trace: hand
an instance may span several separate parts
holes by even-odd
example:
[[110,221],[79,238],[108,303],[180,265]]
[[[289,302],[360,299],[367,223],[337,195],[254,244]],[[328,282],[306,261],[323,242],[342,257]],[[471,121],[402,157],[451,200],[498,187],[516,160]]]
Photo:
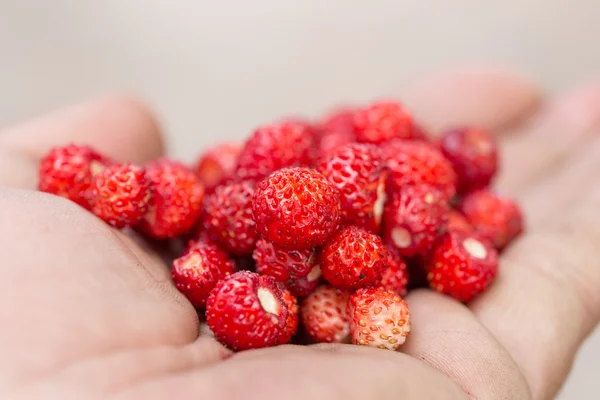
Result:
[[504,157],[499,188],[518,197],[525,209],[527,233],[504,254],[496,281],[485,294],[467,307],[431,291],[415,291],[406,297],[413,315],[413,329],[401,353],[344,345],[288,346],[231,354],[209,337],[200,334],[197,313],[171,285],[167,268],[156,254],[130,235],[110,229],[93,216],[65,200],[35,192],[38,159],[49,147],[74,141],[91,144],[116,159],[143,162],[160,155],[163,149],[158,127],[147,110],[135,102],[121,98],[106,99],[73,107],[4,131],[0,136],[0,251],[3,257],[0,273],[0,397],[8,399],[167,399],[366,399],[464,399],[551,399],[567,375],[578,347],[598,321],[600,310],[600,252],[596,245],[600,239],[600,177],[600,139],[592,135],[600,124],[599,89],[581,90],[541,103],[534,88],[507,74],[490,72],[448,74],[428,81],[406,95],[407,102],[423,120],[440,129],[459,123],[483,125],[498,132]]

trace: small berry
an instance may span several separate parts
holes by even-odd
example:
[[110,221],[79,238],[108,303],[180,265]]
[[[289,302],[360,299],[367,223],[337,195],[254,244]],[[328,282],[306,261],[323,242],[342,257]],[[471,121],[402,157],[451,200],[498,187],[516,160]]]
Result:
[[380,237],[357,227],[350,226],[342,228],[330,237],[320,250],[319,261],[323,276],[333,286],[343,289],[354,289],[374,285],[381,281],[382,274],[386,266],[387,251]]
[[409,276],[407,264],[395,248],[388,246],[387,251],[388,256],[387,261],[387,267],[384,271],[379,286],[387,290],[393,291],[399,295],[402,296],[406,295]]
[[197,163],[195,169],[196,174],[208,192],[212,191],[214,188],[232,176],[236,165],[238,156],[241,150],[241,145],[225,143],[214,147],[205,152],[200,158]]
[[469,233],[474,231],[473,227],[463,215],[459,212],[453,209],[448,212],[448,220],[447,231],[461,231]]
[[418,186],[407,186],[398,192],[394,193],[386,205],[384,213],[384,232],[383,236],[387,244],[394,246],[402,256],[409,257],[428,252],[439,235],[445,231],[449,206],[446,198],[442,192],[429,185],[420,185]]
[[486,190],[482,190],[471,193],[464,198],[460,206],[460,209],[477,233],[493,243],[497,250],[502,250],[515,238],[523,231],[523,217],[520,208],[512,199],[501,197],[490,191]]
[[410,312],[404,300],[395,292],[381,288],[361,288],[349,297],[348,312],[350,320],[350,331],[352,338],[352,343],[382,349],[395,350],[404,343],[410,331]]
[[216,244],[206,240],[198,240],[180,257],[173,261],[171,273],[173,281],[176,287],[188,300],[195,308],[203,308],[205,305],[210,292],[220,280],[233,273],[235,268],[234,263],[224,251],[219,248]]
[[400,190],[407,186],[412,186],[422,184],[428,184],[436,187],[443,191],[448,199],[452,198],[456,192],[456,176],[451,164],[442,154],[442,153],[429,143],[418,141],[395,140],[384,147],[384,154],[389,172],[388,179],[388,190],[395,191]]
[[309,295],[302,301],[300,314],[305,329],[311,338],[318,343],[343,343],[348,341],[349,331],[349,322],[347,311],[349,292],[326,285],[319,287]]
[[241,271],[230,275],[218,283],[211,292],[206,303],[206,321],[217,340],[232,350],[236,351],[273,346],[281,343],[281,336],[285,334],[288,312],[287,307],[277,283],[273,278],[246,271]]
[[444,235],[435,247],[427,264],[427,277],[430,287],[439,292],[450,296],[465,303],[470,301],[484,291],[492,281],[496,274],[498,266],[498,259],[496,250],[484,239],[475,234],[455,231]]
[[385,199],[385,187],[386,173],[381,150],[373,145],[356,143],[345,146],[337,150],[320,164],[318,169],[328,181],[340,191],[341,213],[342,223],[348,225],[354,225],[374,233],[379,232]]
[[457,176],[457,189],[459,193],[466,193],[484,188],[488,186],[496,173],[498,166],[497,144],[493,136],[486,130],[475,128],[462,128],[449,131],[444,134],[440,141],[440,147],[443,154],[452,164]]
[[338,190],[332,185],[317,171],[307,168],[286,168],[273,173],[259,184],[254,197],[253,214],[257,229],[266,239],[279,247],[290,249],[302,249],[315,247],[323,243],[337,228],[340,220],[340,199]]
[[298,297],[302,297],[306,296],[315,290],[319,284],[322,272],[319,265],[315,265],[308,274],[304,277],[294,279],[290,279],[284,282],[285,286],[289,289],[294,296]]
[[256,247],[253,253],[253,259],[255,260],[257,272],[264,275],[269,275],[280,281],[286,281],[292,279],[298,279],[307,276],[316,264],[317,260],[315,249],[289,250],[283,249],[276,246],[262,237],[256,244]]
[[216,187],[213,193],[206,196],[204,204],[205,209],[202,219],[205,228],[209,235],[228,251],[237,255],[251,255],[255,246],[258,236],[252,214],[252,202],[255,191],[253,182],[247,181],[241,182],[233,182]]
[[148,206],[152,196],[150,181],[143,168],[129,164],[116,164],[106,168],[92,179],[90,189],[91,211],[97,216],[113,227],[122,228],[136,224],[144,217],[148,210]]
[[259,181],[281,168],[311,165],[312,159],[314,132],[307,124],[295,121],[286,121],[260,127],[254,131],[240,152],[236,168],[236,175],[241,181],[246,179]]
[[390,101],[383,101],[374,103],[354,114],[354,128],[358,141],[365,143],[382,144],[394,139],[408,139],[412,138],[413,130],[413,118],[399,103]]
[[201,213],[204,194],[204,188],[192,171],[181,163],[166,158],[162,158],[151,163],[146,168],[147,174],[150,178],[153,191],[153,198],[150,203],[149,211],[139,225],[140,229],[151,237],[158,239],[172,238],[188,232],[198,220]]
[[290,342],[292,338],[296,333],[298,328],[299,318],[299,307],[297,298],[281,283],[278,283],[278,286],[281,291],[283,299],[287,308],[288,314],[285,328],[280,340],[279,344],[286,344]]
[[39,167],[39,178],[38,187],[40,191],[49,193],[66,198],[76,203],[85,208],[90,208],[90,195],[89,190],[93,177],[111,163],[108,159],[89,147],[71,144],[63,147],[56,147],[50,150],[41,160]]

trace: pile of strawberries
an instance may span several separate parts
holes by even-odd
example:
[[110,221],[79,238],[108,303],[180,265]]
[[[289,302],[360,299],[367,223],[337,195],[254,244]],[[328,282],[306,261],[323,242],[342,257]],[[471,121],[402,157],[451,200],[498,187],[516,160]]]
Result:
[[236,351],[288,343],[303,335],[315,342],[346,342],[393,350],[404,343],[410,330],[410,313],[403,299],[409,288],[427,287],[466,303],[482,293],[494,279],[498,268],[498,254],[524,229],[521,212],[513,200],[503,198],[488,189],[498,169],[497,145],[493,137],[483,129],[468,127],[449,130],[436,139],[429,137],[400,103],[382,100],[362,108],[338,110],[317,123],[290,118],[257,128],[243,145],[224,144],[207,151],[193,168],[165,157],[143,166],[118,163],[85,146],[71,145],[51,150],[40,164],[39,190],[69,198],[115,228],[131,228],[153,239],[183,240],[188,244],[183,254],[172,262],[173,283],[197,309],[205,311],[206,321],[218,341]]

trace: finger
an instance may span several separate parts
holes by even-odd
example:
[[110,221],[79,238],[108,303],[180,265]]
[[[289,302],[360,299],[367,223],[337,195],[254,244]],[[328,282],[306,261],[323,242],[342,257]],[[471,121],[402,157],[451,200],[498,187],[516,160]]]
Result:
[[502,171],[498,178],[497,185],[502,191],[514,194],[518,194],[546,176],[554,174],[563,166],[569,163],[570,158],[577,155],[594,137],[597,129],[600,125],[600,85],[591,86],[560,95],[554,100],[548,103],[532,121],[513,135],[506,136],[501,142],[501,159]]
[[37,166],[39,158],[52,147],[73,143],[90,145],[99,151],[119,161],[144,162],[161,155],[164,149],[163,141],[157,124],[151,112],[143,105],[126,97],[112,96],[69,107],[35,119],[23,124],[0,131],[0,184],[28,188],[34,187],[37,180]]
[[464,69],[447,72],[430,77],[414,84],[406,93],[405,100],[410,109],[414,112],[418,120],[423,122],[430,129],[435,132],[464,125],[480,126],[496,131],[517,125],[534,113],[541,101],[541,95],[535,86],[519,75],[506,71],[482,68],[464,68]]
[[405,353],[424,361],[453,379],[471,398],[510,399],[526,399],[530,396],[527,383],[510,355],[464,305],[434,292],[422,290],[409,293],[406,299],[411,311],[412,329],[406,343],[401,349]]

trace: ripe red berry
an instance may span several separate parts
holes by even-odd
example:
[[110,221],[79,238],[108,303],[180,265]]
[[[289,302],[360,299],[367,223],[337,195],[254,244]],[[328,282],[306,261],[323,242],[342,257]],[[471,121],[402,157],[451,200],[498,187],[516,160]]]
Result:
[[282,282],[292,279],[298,279],[307,276],[316,264],[317,260],[315,249],[288,250],[280,248],[269,242],[262,237],[256,244],[256,247],[253,253],[253,258],[256,264],[256,269],[260,274],[272,276],[277,280]]
[[153,198],[150,203],[149,211],[139,225],[140,229],[153,238],[164,239],[179,236],[189,231],[197,221],[201,213],[204,194],[204,188],[192,171],[181,163],[168,159],[162,158],[147,165],[146,170],[147,174],[150,178],[153,191]]
[[342,343],[347,342],[349,333],[349,322],[347,311],[349,292],[326,285],[319,287],[309,295],[302,301],[300,314],[305,329],[310,337],[317,343]]
[[498,166],[497,144],[493,136],[487,130],[476,128],[462,128],[460,129],[450,130],[443,135],[440,141],[440,149],[444,155],[452,164],[457,176],[457,189],[459,193],[466,193],[487,187],[490,183],[496,173]]
[[486,190],[481,190],[470,194],[465,197],[461,204],[460,209],[477,233],[492,242],[496,249],[501,250],[506,247],[509,243],[523,231],[523,217],[520,208],[512,199],[501,197],[490,191]]
[[287,168],[275,172],[257,186],[253,204],[253,214],[257,231],[268,240],[279,247],[290,249],[302,249],[315,247],[323,243],[337,228],[340,220],[340,200],[338,190],[332,185],[317,171],[307,168]]
[[391,350],[395,350],[404,343],[410,331],[410,312],[404,300],[395,292],[381,288],[361,288],[349,297],[348,312],[350,323],[350,331],[352,338],[352,343],[372,347]]
[[89,208],[89,189],[94,175],[101,171],[112,162],[108,159],[89,147],[71,144],[63,147],[56,147],[50,150],[41,160],[39,167],[39,179],[38,186],[39,190],[69,199],[74,202],[85,208]]
[[293,278],[288,280],[284,282],[285,286],[291,291],[291,293],[297,297],[302,297],[306,296],[315,290],[319,284],[322,273],[319,265],[315,265],[307,275],[303,277],[299,278]]
[[434,187],[427,185],[419,185],[417,186],[407,186],[398,192],[394,193],[386,204],[384,215],[384,224],[383,235],[386,243],[396,248],[402,256],[410,257],[428,252],[437,238],[446,228],[449,206],[445,195]]
[[408,268],[407,264],[395,248],[389,246],[387,249],[388,258],[387,256],[387,267],[384,271],[379,286],[387,290],[393,291],[403,297],[407,292],[407,288],[409,277]]
[[374,103],[363,109],[356,112],[354,116],[354,128],[358,141],[365,143],[382,144],[390,141],[394,139],[408,139],[412,138],[413,132],[413,119],[403,106],[396,102],[390,101],[383,101]]
[[126,164],[116,164],[106,168],[101,172],[95,175],[90,186],[90,195],[91,210],[94,214],[110,225],[119,228],[131,226],[137,223],[144,217],[148,210],[148,206],[152,196],[150,181],[143,168],[128,163]]
[[382,154],[379,148],[373,145],[356,143],[345,146],[337,150],[320,164],[318,168],[325,178],[339,190],[340,194],[342,224],[357,226],[377,234],[380,230],[385,198],[385,188],[386,172]]
[[283,300],[287,308],[288,314],[285,327],[284,332],[281,336],[279,344],[286,344],[290,342],[292,338],[296,333],[298,328],[299,318],[299,307],[297,298],[281,283],[278,283],[278,286],[281,291]]
[[247,181],[241,182],[233,182],[216,187],[213,193],[206,196],[204,206],[205,210],[202,219],[205,228],[209,235],[228,251],[237,255],[251,255],[255,246],[258,236],[252,214],[252,204],[255,191],[253,182]]
[[230,275],[218,283],[211,292],[206,303],[206,321],[217,340],[232,350],[236,351],[273,346],[279,344],[285,332],[288,315],[287,307],[276,281],[268,276],[264,276],[248,271],[241,271]]
[[259,181],[266,177],[273,172],[286,167],[303,166],[312,164],[314,132],[307,124],[295,121],[286,121],[260,127],[254,131],[240,152],[236,168],[236,175],[241,180],[247,179]]
[[454,231],[473,232],[474,230],[473,226],[469,223],[467,219],[459,212],[453,209],[448,212],[448,218],[447,231]]
[[496,250],[484,239],[475,234],[455,231],[444,235],[436,245],[427,264],[428,280],[431,288],[466,303],[480,294],[489,286],[496,274],[498,266],[498,259]]
[[208,192],[212,191],[216,186],[222,183],[227,179],[231,177],[235,169],[238,156],[241,150],[241,145],[226,143],[211,148],[200,156],[195,168],[196,174]]
[[354,226],[349,226],[340,229],[330,237],[320,250],[319,261],[323,276],[333,286],[343,289],[354,289],[374,285],[380,282],[387,260],[387,251],[380,237]]
[[173,261],[171,273],[173,281],[176,287],[190,302],[195,308],[203,308],[205,305],[210,292],[220,280],[233,273],[235,268],[234,262],[229,257],[226,253],[215,244],[207,240],[198,240],[180,257]]
[[452,198],[456,192],[456,176],[451,164],[442,154],[442,153],[429,143],[418,141],[397,140],[390,143],[384,147],[384,154],[389,172],[388,179],[388,191],[400,190],[407,186],[423,184],[428,184],[436,187],[443,191],[448,199]]
[[322,134],[316,146],[315,154],[315,161],[317,165],[323,160],[329,157],[339,148],[350,144],[356,142],[356,138],[353,132],[342,130],[337,131],[327,131]]

